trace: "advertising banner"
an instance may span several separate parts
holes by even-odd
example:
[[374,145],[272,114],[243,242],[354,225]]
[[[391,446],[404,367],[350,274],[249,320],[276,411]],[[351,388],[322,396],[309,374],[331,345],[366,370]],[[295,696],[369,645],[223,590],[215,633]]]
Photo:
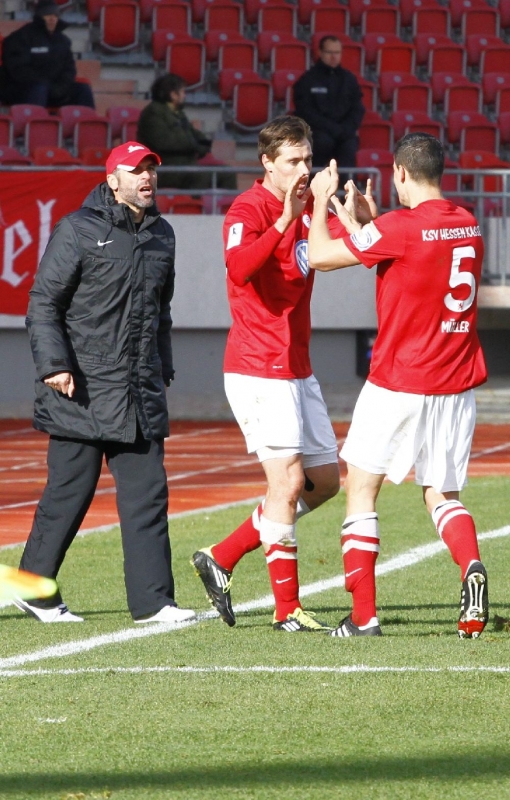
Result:
[[23,327],[28,303],[28,293],[32,285],[38,265],[55,224],[65,215],[79,208],[91,189],[105,178],[103,171],[70,170],[66,171],[1,171],[0,176],[0,327]]

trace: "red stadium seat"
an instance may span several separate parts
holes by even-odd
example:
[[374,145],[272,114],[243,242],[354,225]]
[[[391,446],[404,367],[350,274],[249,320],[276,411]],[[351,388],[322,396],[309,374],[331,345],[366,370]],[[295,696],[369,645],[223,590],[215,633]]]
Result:
[[83,147],[80,158],[81,162],[84,166],[104,166],[111,150],[111,147]]
[[447,131],[448,141],[453,144],[460,144],[461,151],[469,149],[478,149],[492,152],[496,152],[499,144],[497,127],[481,114],[474,112],[453,111],[448,115],[447,122],[448,127]]
[[496,101],[496,96],[499,89],[505,88],[510,86],[510,73],[498,72],[488,73],[483,75],[482,80],[484,103],[488,106],[494,105]]
[[472,34],[467,37],[465,46],[467,55],[467,62],[468,66],[476,67],[480,64],[483,55],[487,52],[494,50],[498,51],[501,48],[507,47],[498,36],[489,36],[485,34]]
[[496,95],[495,109],[496,113],[496,117],[499,117],[501,113],[508,112],[510,111],[510,86],[506,86],[508,87],[499,89]]
[[194,89],[202,86],[205,81],[205,69],[206,61],[205,44],[203,40],[191,38],[187,40],[175,41],[169,44],[166,49],[165,66],[167,72],[176,74],[184,79],[188,90]]
[[76,154],[80,157],[85,147],[96,147],[106,148],[111,146],[111,141],[110,126],[106,117],[95,119],[86,119],[78,121],[74,126],[73,139],[73,147]]
[[408,111],[396,111],[392,113],[391,120],[395,142],[407,133],[414,132],[421,132],[430,134],[441,140],[443,137],[443,127],[439,122],[431,119],[426,113],[406,110]]
[[499,0],[498,6],[498,10],[500,19],[500,27],[505,30],[510,28],[510,0]]
[[[461,168],[467,170],[475,170],[479,169],[483,170],[492,169],[508,169],[508,162],[502,160],[492,152],[477,150],[469,150],[459,154],[459,163]],[[481,180],[479,186],[475,185],[475,189],[486,192],[501,192],[503,189],[503,181],[502,176],[484,176]],[[471,187],[474,181],[470,181]]]
[[279,102],[284,102],[288,107],[293,104],[289,99],[289,88],[291,93],[294,85],[303,72],[284,70],[277,70],[272,73],[271,81],[273,89],[273,100]]
[[394,34],[398,35],[400,31],[400,15],[397,7],[392,6],[385,7],[369,7],[363,12],[361,22],[361,31],[363,37],[371,33],[382,34]]
[[55,147],[38,146],[34,148],[32,155],[34,165],[39,166],[61,166],[82,165],[81,160],[75,157],[65,148]]
[[233,97],[234,86],[245,81],[257,81],[260,77],[257,72],[250,68],[245,68],[239,69],[229,68],[220,71],[218,77],[218,87],[221,100],[226,101],[231,101]]
[[281,5],[273,4],[260,8],[258,15],[258,31],[271,31],[286,32],[295,36],[297,29],[297,16],[295,8],[282,0]]
[[488,47],[482,51],[480,59],[479,71],[482,76],[485,74],[498,71],[510,73],[510,45],[498,46]]
[[192,32],[192,17],[190,4],[181,0],[154,0],[154,4],[152,10],[152,30],[170,30],[174,32],[183,32],[190,36]]
[[270,82],[260,79],[256,82],[244,82],[234,87],[233,104],[233,125],[241,131],[254,131],[259,130],[272,118],[272,88]]
[[420,11],[424,9],[435,9],[441,7],[438,0],[401,0],[400,5],[401,25],[404,27],[412,27],[413,17],[415,11]]
[[204,23],[205,30],[210,31],[214,30],[225,31],[231,30],[242,33],[244,29],[244,18],[243,9],[241,5],[237,3],[222,3],[216,2],[207,6],[205,10]]
[[359,142],[359,147],[362,149],[370,148],[374,149],[393,150],[393,136],[392,125],[388,121],[383,119],[377,111],[366,111],[360,129],[358,130]]
[[[449,47],[448,46],[452,45],[452,41],[450,37],[444,34],[439,34],[423,33],[414,37],[414,41],[416,53],[416,65],[426,65],[428,61],[428,56],[431,49],[440,45]],[[435,2],[435,0],[430,1]]]
[[274,6],[279,8],[285,0],[244,0],[244,6],[245,18],[247,25],[256,26],[258,22],[258,16],[260,9],[267,8]]
[[392,105],[393,110],[398,111],[403,111],[407,110],[414,111],[421,111],[427,113],[430,117],[432,110],[432,95],[430,85],[425,83],[417,84],[408,84],[404,82],[399,86],[395,87],[393,92]]
[[10,116],[6,114],[0,114],[0,147],[12,147],[13,143],[13,124],[12,120]]
[[271,61],[272,51],[275,47],[279,49],[289,49],[288,63],[282,63],[282,56],[277,59],[277,65],[275,69],[283,69],[288,68],[290,69],[307,68],[302,66],[308,59],[308,45],[290,34],[266,31],[258,34],[257,39],[257,46],[259,62],[266,63]]
[[382,103],[387,104],[392,103],[395,89],[401,87],[418,87],[418,92],[425,84],[414,75],[405,73],[393,72],[386,72],[380,75],[379,88],[379,98]]
[[112,141],[122,136],[122,129],[125,124],[131,122],[137,124],[141,111],[140,109],[127,106],[112,106],[107,109],[106,116],[109,121]]
[[368,34],[364,37],[365,53],[365,60],[366,64],[375,64],[375,71],[376,75],[381,76],[387,72],[413,73],[415,65],[415,53],[413,45],[409,43],[404,43],[395,36],[390,39],[389,35]]
[[34,119],[46,119],[50,116],[47,109],[37,105],[27,104],[15,104],[10,107],[10,115],[13,125],[13,135],[14,139],[24,135],[25,126],[28,121]]
[[312,11],[310,21],[310,30],[312,34],[323,31],[331,33],[334,35],[341,34],[348,35],[350,26],[349,11],[346,6],[337,5],[336,7],[330,6],[328,7],[320,6]]
[[111,0],[102,7],[100,14],[100,44],[105,50],[120,52],[138,48],[140,23],[140,10],[138,4],[130,0]]
[[412,24],[412,35],[415,37],[420,34],[424,34],[443,35],[450,36],[450,17],[448,9],[439,5],[435,8],[425,8],[416,10],[413,15]]
[[227,43],[233,43],[246,45],[249,51],[248,60],[252,61],[255,50],[255,46],[253,42],[236,31],[221,31],[216,30],[212,31],[206,31],[204,38],[206,50],[206,62],[217,62],[218,60],[220,47]]
[[234,0],[191,0],[192,17],[194,23],[204,24],[205,13],[206,9],[213,5],[226,5],[224,4],[233,5],[240,5]]
[[63,106],[58,109],[58,116],[62,124],[62,135],[64,139],[71,139],[74,134],[74,128],[77,122],[84,120],[93,120],[100,118],[96,110],[86,106],[74,105],[66,105],[68,106]]
[[391,187],[393,172],[393,164],[394,160],[392,152],[387,150],[380,150],[371,148],[359,149],[356,156],[356,165],[359,167],[375,167],[381,172],[381,181],[373,180],[373,187],[375,191],[379,196],[379,205],[383,208],[389,208],[391,204]]
[[231,68],[241,69],[246,68],[257,69],[257,51],[255,43],[246,39],[243,41],[227,41],[219,46],[218,55],[218,70],[220,71],[224,69]]
[[510,144],[510,112],[503,112],[499,115],[498,122],[498,129],[501,143],[507,146]]
[[463,13],[461,24],[461,32],[464,42],[466,37],[474,34],[492,36],[499,36],[500,30],[500,26],[498,13],[496,9],[488,6],[484,9],[471,10]]
[[358,77],[358,83],[361,89],[363,97],[363,103],[366,110],[377,110],[378,92],[378,88],[376,84],[364,78]]
[[484,10],[489,7],[485,0],[450,0],[449,5],[453,28],[460,28],[463,14],[472,11],[479,9]]
[[481,112],[483,99],[482,90],[479,84],[473,83],[450,84],[445,90],[444,99],[444,114],[447,115],[453,111],[468,111]]
[[302,26],[310,26],[312,12],[320,8],[338,8],[339,3],[338,0],[298,0],[297,9],[298,7],[298,23]]
[[20,166],[32,164],[32,160],[18,151],[15,147],[0,146],[0,164],[7,166]]
[[360,27],[361,25],[363,12],[372,8],[386,8],[389,4],[388,0],[350,0],[349,4],[350,18],[351,25],[355,27]]
[[[463,73],[437,72],[432,75],[430,81],[432,89],[432,102],[437,105],[443,105],[444,103],[445,93],[448,88],[462,86],[473,86],[473,84]],[[474,84],[476,87],[479,84]]]
[[428,57],[427,68],[428,75],[432,75],[437,72],[466,72],[466,53],[465,49],[462,45],[452,43],[448,45],[439,45],[430,49]]
[[24,150],[32,157],[37,147],[44,147],[59,148],[62,143],[62,129],[60,120],[55,117],[48,116],[46,119],[33,119],[28,121],[25,126],[24,137]]

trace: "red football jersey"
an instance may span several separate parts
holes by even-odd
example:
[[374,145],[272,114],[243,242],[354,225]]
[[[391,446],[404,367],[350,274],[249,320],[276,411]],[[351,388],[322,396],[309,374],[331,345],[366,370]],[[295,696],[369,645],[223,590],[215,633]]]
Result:
[[477,311],[477,295],[484,249],[478,223],[471,213],[447,200],[427,200],[413,209],[400,209],[386,214],[344,240],[349,249],[369,268],[377,265],[376,294],[378,332],[372,355],[369,380],[377,385],[391,390],[422,394],[445,394],[460,393],[483,383],[487,377],[485,362],[476,329]]
[[[227,276],[227,291],[233,323],[228,336],[223,371],[270,378],[289,379],[309,377],[312,372],[309,353],[309,344],[311,331],[310,304],[314,275],[308,264],[308,238],[313,202],[311,197],[302,215],[292,222],[285,234],[280,234],[273,225],[282,215],[283,203],[257,180],[253,187],[236,198],[226,215],[223,230]],[[336,218],[330,225],[337,235],[346,233]]]

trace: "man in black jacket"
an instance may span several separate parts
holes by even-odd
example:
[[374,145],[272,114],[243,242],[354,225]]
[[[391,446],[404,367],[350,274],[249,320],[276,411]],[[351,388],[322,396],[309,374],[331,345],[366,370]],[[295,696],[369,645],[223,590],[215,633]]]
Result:
[[361,124],[365,111],[362,100],[362,93],[355,75],[341,66],[342,48],[340,40],[336,36],[328,35],[321,39],[319,45],[319,58],[315,65],[302,75],[293,86],[295,113],[306,121],[311,127],[313,136],[313,165],[319,167],[328,166],[331,159],[335,159],[338,166],[347,167],[355,165],[358,142],[357,132]]
[[3,102],[10,104],[28,103],[48,107],[57,107],[70,104],[84,105],[94,108],[93,92],[88,84],[76,82],[76,68],[69,38],[63,34],[66,24],[59,17],[59,6],[52,0],[40,0],[35,9],[33,20],[5,38],[2,47],[3,78],[1,91]]
[[[34,427],[50,434],[48,453],[48,482],[36,511],[33,526],[22,557],[20,568],[54,579],[93,499],[104,456],[115,480],[124,554],[124,568],[128,605],[135,622],[178,622],[195,617],[194,611],[176,607],[167,520],[168,492],[164,462],[164,439],[169,433],[165,388],[173,378],[170,305],[174,287],[175,236],[171,226],[162,219],[154,205],[159,157],[138,142],[129,142],[113,149],[106,163],[106,181],[95,188],[80,208],[57,223],[43,256],[30,295],[27,319],[30,342],[37,372]],[[52,599],[28,602],[16,600],[17,607],[43,622],[74,622],[83,620],[70,612],[58,592]]]

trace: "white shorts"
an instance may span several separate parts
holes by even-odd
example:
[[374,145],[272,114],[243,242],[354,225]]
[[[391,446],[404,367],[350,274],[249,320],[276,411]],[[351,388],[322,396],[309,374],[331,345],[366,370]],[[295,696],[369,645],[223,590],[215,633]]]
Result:
[[415,482],[422,486],[431,486],[438,492],[460,491],[467,484],[467,470],[476,417],[475,399],[473,390],[451,395],[422,395],[392,391],[378,387],[367,381],[364,386],[357,401],[351,425],[340,455],[348,463],[373,474],[384,474],[393,482],[399,484],[415,465]]
[[235,417],[245,437],[248,453],[257,453],[260,461],[302,453],[304,468],[338,462],[338,449],[336,439],[318,383],[313,375],[305,379],[284,380],[249,376],[227,372],[224,377],[226,394]]

